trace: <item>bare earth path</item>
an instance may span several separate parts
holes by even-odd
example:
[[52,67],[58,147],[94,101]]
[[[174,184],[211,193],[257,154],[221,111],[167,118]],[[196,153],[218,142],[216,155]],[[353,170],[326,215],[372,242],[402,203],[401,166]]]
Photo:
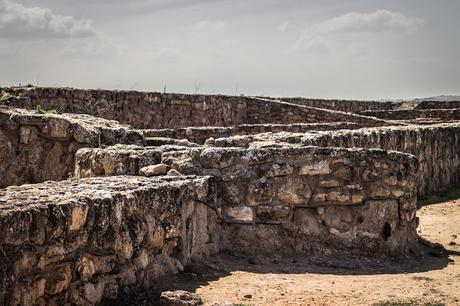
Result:
[[179,281],[175,286],[194,291],[201,295],[207,305],[229,305],[233,304],[242,305],[460,305],[460,200],[430,205],[421,208],[418,213],[420,220],[419,232],[421,236],[432,243],[440,243],[448,252],[438,248],[420,259],[401,264],[388,262],[383,262],[370,267],[360,261],[348,261],[346,257],[334,262],[315,260],[320,263],[315,265],[289,261],[285,262],[281,259],[277,261],[265,262],[261,259],[251,260],[241,260],[231,256],[214,260],[210,265],[214,269],[206,275],[190,273],[190,279]]

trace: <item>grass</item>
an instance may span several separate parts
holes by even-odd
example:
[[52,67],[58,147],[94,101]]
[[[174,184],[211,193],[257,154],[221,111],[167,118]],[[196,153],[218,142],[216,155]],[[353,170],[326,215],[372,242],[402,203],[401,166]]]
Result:
[[419,196],[418,199],[418,206],[422,206],[427,205],[440,203],[456,199],[460,199],[460,185],[459,185],[448,188],[446,191],[437,193],[432,195],[424,196]]
[[38,114],[42,114],[47,115],[52,114],[56,114],[58,113],[57,110],[53,109],[49,109],[49,110],[44,109],[39,105],[37,105],[35,111]]
[[77,181],[75,180],[79,180],[78,179],[74,174],[70,172],[71,173],[68,173],[67,181],[72,182]]

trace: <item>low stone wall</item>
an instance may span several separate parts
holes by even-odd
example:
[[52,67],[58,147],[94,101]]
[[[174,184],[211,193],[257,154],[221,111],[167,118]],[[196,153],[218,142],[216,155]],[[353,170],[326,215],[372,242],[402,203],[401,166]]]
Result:
[[216,179],[218,197],[216,210],[223,221],[224,241],[222,247],[231,250],[237,249],[250,253],[304,254],[318,251],[326,253],[336,250],[360,254],[401,254],[417,248],[416,219],[416,184],[417,162],[414,156],[408,154],[378,150],[303,147],[299,148],[265,148],[261,149],[217,148],[172,152],[163,154],[163,162],[185,174],[213,175]]
[[441,120],[447,122],[456,120],[460,120],[460,109],[412,109],[410,110],[405,110],[383,111],[366,111],[360,112],[360,114],[368,116],[376,117],[384,119],[395,120],[411,120],[420,118],[429,119],[434,119]]
[[[417,161],[414,157],[404,153],[359,149],[339,149],[311,147],[244,149],[240,148],[200,148],[163,152],[161,161],[182,174],[211,175],[217,179],[217,202],[209,204],[223,221],[224,242],[221,247],[232,249],[236,246],[247,252],[283,252],[287,253],[340,250],[362,254],[403,253],[416,246],[415,226]],[[77,155],[77,164],[81,158],[88,161],[77,167],[80,172],[76,175],[96,175],[102,172],[98,169],[110,168],[113,163],[123,165],[117,168],[129,171],[129,156],[145,156],[129,150],[119,154],[112,152],[108,149],[89,149]],[[265,244],[264,239],[257,241],[256,235],[276,235],[276,239],[269,239],[274,245]],[[104,160],[96,162],[96,156],[111,155],[113,161],[104,166]]]
[[70,113],[85,113],[104,118],[118,121],[140,129],[182,128],[193,126],[229,126],[245,124],[284,123],[353,122],[375,126],[389,125],[385,120],[342,112],[303,106],[277,100],[237,96],[209,95],[195,95],[149,92],[94,90],[86,90],[67,88],[3,88],[3,103],[20,108],[34,109],[38,106]]
[[81,147],[95,147],[103,145],[111,145],[117,143],[133,143],[142,144],[143,140],[142,134],[116,122],[97,118],[88,115],[68,114],[59,115],[53,114],[40,114],[36,112],[0,106],[0,188],[13,185],[42,182],[48,180],[65,180],[73,170],[75,152]]
[[248,135],[269,132],[279,132],[283,131],[290,132],[305,132],[315,130],[327,130],[350,129],[356,129],[369,126],[367,124],[340,122],[333,122],[331,123],[314,123],[310,124],[306,123],[290,124],[259,124],[251,125],[247,124],[243,125],[239,125],[232,127],[192,127],[177,129],[154,129],[140,130],[143,132],[145,137],[165,137],[179,139],[186,139],[195,143],[203,144],[210,138],[217,138],[228,137],[236,135]]
[[112,299],[132,285],[158,288],[163,276],[182,270],[183,266],[195,258],[202,258],[217,251],[219,238],[215,226],[216,215],[205,205],[215,202],[215,188],[210,178],[182,178],[158,179],[126,176],[45,183],[0,189],[0,288],[0,305],[7,305],[94,305],[102,299]]
[[141,168],[151,165],[160,164],[163,152],[177,151],[181,151],[189,149],[188,147],[172,145],[167,145],[156,147],[145,147],[130,145],[118,145],[105,148],[85,148],[77,151],[75,159],[75,169],[74,173],[77,178],[84,178],[102,176],[127,175],[138,175]]
[[403,101],[399,102],[385,101],[386,102],[372,101],[346,100],[313,99],[298,97],[294,97],[292,98],[279,98],[282,100],[291,103],[312,107],[322,108],[353,113],[358,113],[366,111],[394,111],[401,110],[424,109],[456,109],[460,108],[460,101]]
[[446,123],[423,126],[414,125],[402,127],[390,127],[366,128],[355,130],[322,131],[307,133],[269,133],[246,136],[237,136],[209,141],[207,145],[213,145],[219,147],[256,147],[269,145],[288,146],[307,146],[311,145],[325,147],[343,147],[376,148],[409,153],[415,155],[420,162],[418,177],[418,194],[423,195],[444,190],[450,186],[460,183],[460,123]]
[[338,100],[330,99],[332,100],[320,99],[313,99],[298,97],[290,97],[286,98],[281,98],[279,99],[290,103],[312,107],[341,111],[352,113],[374,110],[392,110],[402,108],[413,107],[414,103],[412,102],[385,102],[371,101],[349,100]]

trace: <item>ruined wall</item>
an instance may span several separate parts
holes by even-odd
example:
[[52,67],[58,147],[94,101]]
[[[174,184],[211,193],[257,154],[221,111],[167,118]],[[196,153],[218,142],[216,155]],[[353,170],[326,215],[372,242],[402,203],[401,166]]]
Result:
[[48,180],[62,180],[68,177],[73,170],[75,152],[81,147],[93,147],[118,143],[142,143],[143,135],[131,129],[120,125],[116,122],[96,118],[86,115],[66,114],[68,115],[39,114],[35,112],[0,106],[0,188],[12,185],[41,182]]
[[417,246],[415,214],[416,210],[416,185],[417,161],[412,155],[378,150],[301,147],[297,148],[272,148],[252,149],[230,148],[208,148],[164,153],[162,160],[180,172],[186,174],[212,175],[216,178],[218,199],[215,209],[223,220],[224,242],[221,247],[253,253],[299,254],[318,251],[329,252],[336,250],[360,254],[403,253]]
[[217,249],[215,223],[215,215],[205,204],[215,202],[215,189],[210,178],[194,178],[158,179],[126,176],[80,180],[72,182],[51,182],[0,189],[0,276],[0,305],[63,305],[67,303],[74,305],[94,305],[102,299],[112,299],[132,285],[159,288],[161,277],[181,270],[190,260],[214,253]]
[[98,90],[85,90],[66,88],[3,88],[4,94],[3,103],[13,106],[30,109],[34,109],[39,105],[44,108],[58,110],[62,112],[77,113],[85,113],[104,118],[118,121],[141,129],[152,128],[158,129],[165,128],[180,128],[192,126],[228,126],[246,124],[282,123],[353,122],[366,124],[372,126],[389,125],[385,120],[346,113],[309,107],[267,99],[238,96],[208,95],[164,94],[153,92],[120,91]]
[[394,102],[388,101],[384,102],[374,101],[344,100],[311,99],[299,97],[293,98],[279,98],[282,100],[291,103],[313,107],[329,109],[353,113],[359,113],[367,111],[394,111],[401,110],[424,109],[456,109],[460,108],[460,101],[408,101]]
[[413,107],[414,103],[412,102],[386,102],[370,101],[348,100],[338,100],[330,99],[332,100],[320,99],[311,99],[299,97],[292,97],[290,98],[279,98],[282,100],[287,102],[311,107],[322,108],[352,113],[365,111],[378,110],[392,110],[402,108]]
[[390,127],[366,128],[355,130],[322,131],[306,133],[269,133],[246,136],[237,136],[209,141],[207,145],[213,145],[219,147],[241,147],[262,146],[267,143],[292,146],[297,145],[303,146],[310,145],[325,147],[344,147],[377,148],[409,153],[415,155],[420,162],[417,185],[419,194],[423,195],[444,190],[450,186],[460,183],[460,123],[446,123],[423,126],[414,125],[402,127]]
[[327,130],[350,129],[355,129],[369,126],[368,124],[341,122],[334,122],[330,123],[315,123],[309,124],[305,123],[291,124],[261,124],[251,125],[247,124],[230,127],[192,127],[177,129],[153,129],[141,130],[146,138],[155,137],[166,137],[180,139],[186,139],[194,143],[203,144],[210,138],[217,138],[228,137],[236,135],[246,135],[269,132],[279,132],[283,131],[290,132],[305,132],[315,130]]
[[363,115],[376,117],[384,119],[397,120],[409,120],[421,118],[428,119],[436,119],[447,122],[456,120],[460,120],[460,109],[413,109],[409,110],[377,111],[364,111],[359,113]]
[[[415,246],[416,175],[417,163],[414,157],[407,154],[377,150],[306,147],[272,148],[258,149],[224,148],[197,148],[163,152],[161,161],[182,174],[210,175],[217,179],[217,202],[207,204],[218,213],[224,235],[223,248],[243,250],[249,252],[304,253],[317,251],[324,252],[340,249],[344,252],[354,252],[360,254],[404,253]],[[119,153],[109,149],[86,149],[77,155],[77,176],[111,175],[102,169],[111,169],[114,163],[120,171],[129,171],[129,156],[141,156],[135,151],[126,150]],[[258,240],[255,236],[265,236],[274,235],[267,243],[265,238]]]

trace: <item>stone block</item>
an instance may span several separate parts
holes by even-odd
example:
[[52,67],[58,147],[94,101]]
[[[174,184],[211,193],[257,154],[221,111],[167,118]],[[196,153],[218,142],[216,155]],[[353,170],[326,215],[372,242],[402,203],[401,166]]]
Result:
[[310,186],[307,182],[299,178],[288,178],[281,186],[277,188],[277,198],[281,201],[292,206],[308,206],[312,193]]
[[139,171],[139,174],[147,177],[163,175],[166,175],[169,169],[169,166],[165,164],[156,164],[158,165],[153,165],[141,168]]
[[227,220],[233,222],[252,223],[254,220],[254,215],[252,210],[250,207],[242,206],[236,206],[232,207],[227,207],[226,210],[226,214]]
[[288,217],[290,216],[291,209],[289,206],[277,205],[262,205],[256,207],[256,213],[257,221],[264,222],[273,222],[288,221]]
[[325,160],[314,163],[308,164],[301,166],[300,170],[299,171],[299,175],[303,175],[301,176],[307,175],[311,176],[320,175],[326,175],[331,173],[331,171],[329,161]]

